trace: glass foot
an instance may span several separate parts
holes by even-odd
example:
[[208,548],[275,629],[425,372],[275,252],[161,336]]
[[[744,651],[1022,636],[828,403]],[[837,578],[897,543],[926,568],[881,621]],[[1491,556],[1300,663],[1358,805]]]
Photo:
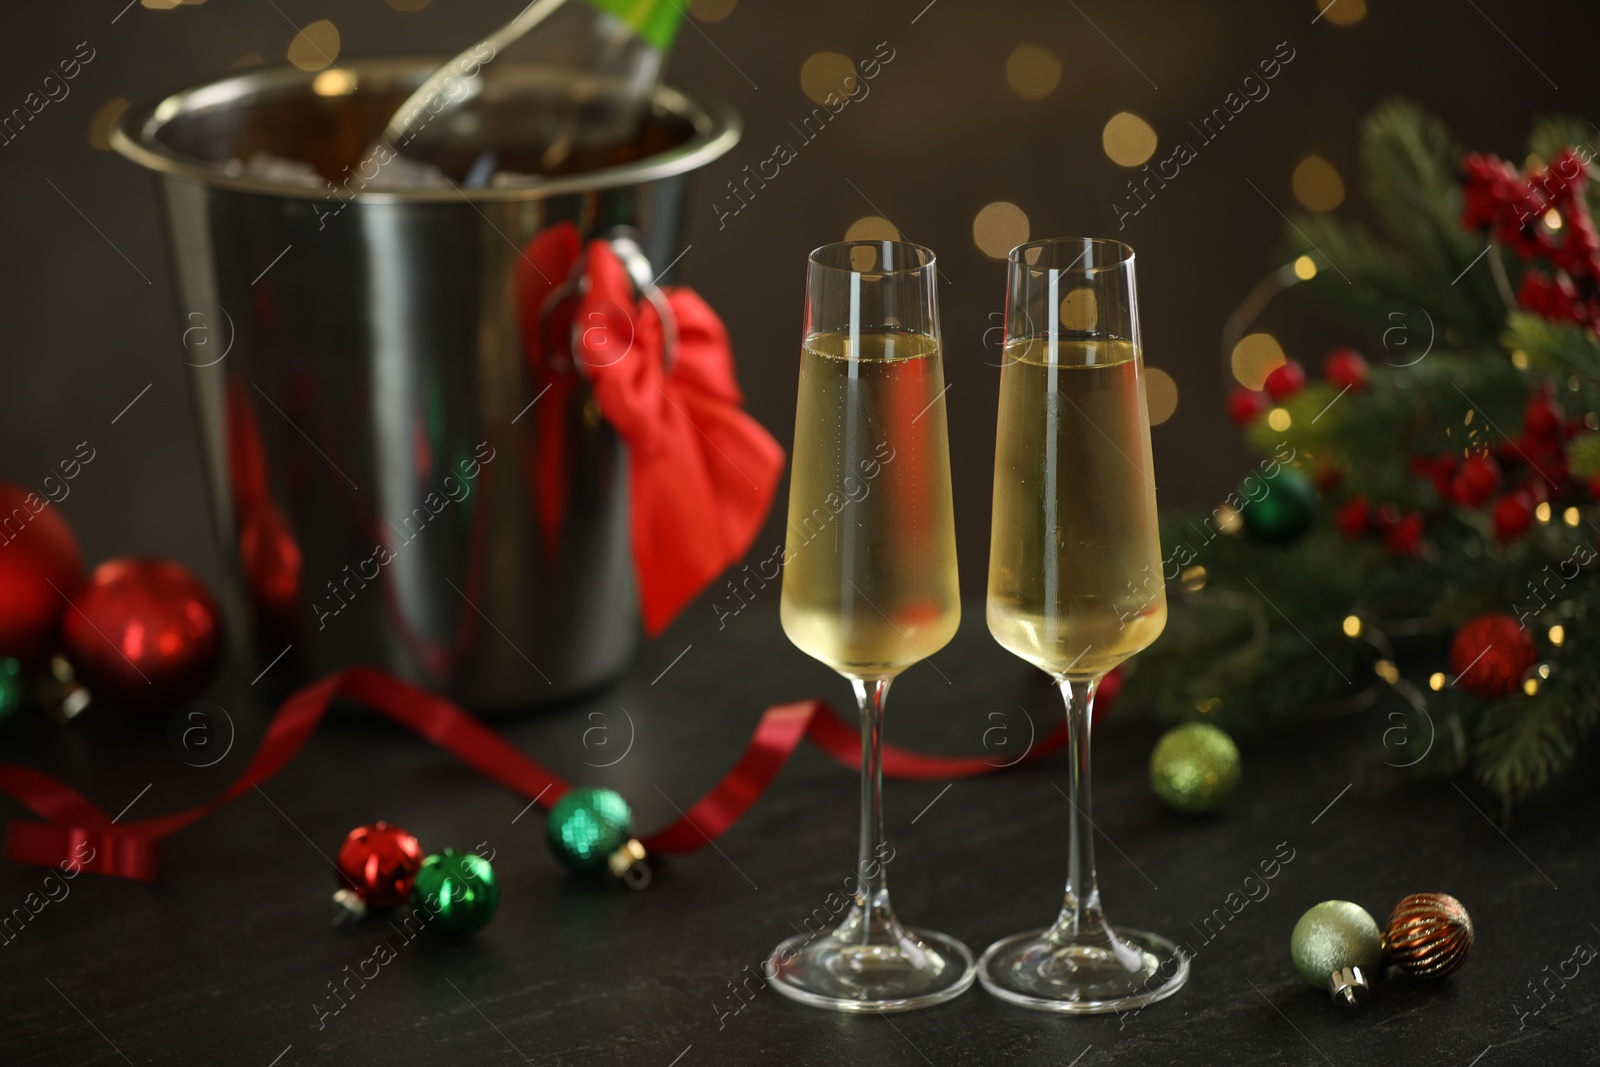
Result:
[[951,1000],[973,985],[976,969],[971,952],[962,942],[941,933],[902,928],[895,939],[883,944],[864,945],[845,942],[832,934],[798,935],[779,944],[766,963],[769,984],[781,994],[807,1005],[843,1012],[888,1012],[912,1010]]
[[988,947],[977,967],[983,987],[1001,1000],[1036,1010],[1083,1014],[1125,1011],[1164,999],[1181,989],[1189,974],[1189,959],[1176,945],[1161,936],[1135,929],[1103,930],[1073,939],[1046,939],[1047,930],[1037,930],[1005,938]]

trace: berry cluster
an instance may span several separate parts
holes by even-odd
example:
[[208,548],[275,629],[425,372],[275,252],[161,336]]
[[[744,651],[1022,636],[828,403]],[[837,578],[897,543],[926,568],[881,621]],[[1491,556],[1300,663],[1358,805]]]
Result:
[[[1247,426],[1271,407],[1274,402],[1281,402],[1300,392],[1306,385],[1307,379],[1304,369],[1298,361],[1290,359],[1276,367],[1265,377],[1263,390],[1253,390],[1240,385],[1231,390],[1227,401],[1230,418],[1239,426]],[[1365,388],[1369,376],[1366,359],[1354,349],[1342,348],[1333,351],[1324,359],[1323,372],[1327,381],[1343,390],[1360,390]]]
[[1492,156],[1469,153],[1463,164],[1463,208],[1461,223],[1467,230],[1486,233],[1515,251],[1523,261],[1543,260],[1554,270],[1553,275],[1531,268],[1524,272],[1517,297],[1521,307],[1553,321],[1578,323],[1600,332],[1600,244],[1584,197],[1585,161],[1573,148],[1562,149],[1543,169],[1533,168],[1522,176],[1509,163]]

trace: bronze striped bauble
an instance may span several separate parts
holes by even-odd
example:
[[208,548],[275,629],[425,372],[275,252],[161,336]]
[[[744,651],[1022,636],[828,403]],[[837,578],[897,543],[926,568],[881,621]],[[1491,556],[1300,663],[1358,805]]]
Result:
[[1385,957],[1415,977],[1425,978],[1443,977],[1461,968],[1467,961],[1475,940],[1474,925],[1465,907],[1453,897],[1443,893],[1425,892],[1408,895],[1397,904],[1390,915],[1384,931]]

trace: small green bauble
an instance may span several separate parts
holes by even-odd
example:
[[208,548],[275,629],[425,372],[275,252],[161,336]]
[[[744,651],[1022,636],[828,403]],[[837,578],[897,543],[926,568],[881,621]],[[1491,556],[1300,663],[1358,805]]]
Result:
[[1149,770],[1152,789],[1170,807],[1185,814],[1196,815],[1208,813],[1218,808],[1230,798],[1238,786],[1241,770],[1240,753],[1232,740],[1222,729],[1206,723],[1190,722],[1171,729],[1160,739],[1151,754]]
[[612,856],[627,845],[632,835],[632,813],[626,801],[614,790],[599,788],[576,788],[565,794],[550,810],[546,828],[548,843],[558,859],[566,866],[581,873],[605,871]]
[[1294,928],[1291,938],[1291,955],[1297,971],[1308,984],[1325,992],[1330,991],[1330,981],[1336,973],[1347,968],[1358,967],[1368,975],[1374,974],[1382,956],[1382,937],[1378,926],[1370,914],[1357,904],[1341,900],[1331,900],[1317,904],[1304,913]]
[[412,908],[425,908],[431,915],[429,926],[441,933],[456,937],[466,937],[476,932],[489,922],[497,907],[499,894],[496,878],[490,863],[476,854],[446,849],[426,857],[416,876],[411,896]]
[[27,701],[27,691],[20,662],[12,657],[0,658],[0,725],[14,717],[22,708]]
[[1241,516],[1248,531],[1259,540],[1275,544],[1291,542],[1301,536],[1311,525],[1317,506],[1317,494],[1310,480],[1298,470],[1281,465],[1274,474],[1260,478],[1266,490],[1263,495],[1257,490],[1258,499],[1249,500],[1241,507]]

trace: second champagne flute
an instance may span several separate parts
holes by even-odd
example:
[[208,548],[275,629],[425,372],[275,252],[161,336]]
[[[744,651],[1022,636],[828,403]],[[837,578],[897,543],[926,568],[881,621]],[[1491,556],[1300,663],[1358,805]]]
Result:
[[1003,1000],[1037,1009],[1076,1013],[1125,1010],[1169,996],[1185,983],[1189,968],[1184,952],[1161,935],[1110,925],[1102,909],[1094,862],[1090,774],[1090,738],[1094,693],[1104,674],[1157,639],[1167,621],[1132,249],[1114,240],[1067,238],[1020,245],[1009,255],[1005,345],[1001,379],[987,610],[988,627],[1001,646],[1053,676],[1065,700],[1070,733],[1070,861],[1063,906],[1053,926],[1012,936],[990,946],[979,966],[984,987]]
[[949,643],[960,619],[934,256],[927,248],[898,242],[848,242],[821,247],[809,259],[781,609],[782,626],[793,644],[850,680],[860,712],[863,748],[859,854],[849,912],[834,930],[806,930],[776,947],[766,966],[771,983],[780,993],[807,1004],[842,1011],[896,1011],[928,1006],[957,996],[972,985],[976,971],[968,947],[946,935],[903,927],[890,906],[884,871],[894,855],[884,838],[881,785],[882,724],[885,699],[893,678]]

